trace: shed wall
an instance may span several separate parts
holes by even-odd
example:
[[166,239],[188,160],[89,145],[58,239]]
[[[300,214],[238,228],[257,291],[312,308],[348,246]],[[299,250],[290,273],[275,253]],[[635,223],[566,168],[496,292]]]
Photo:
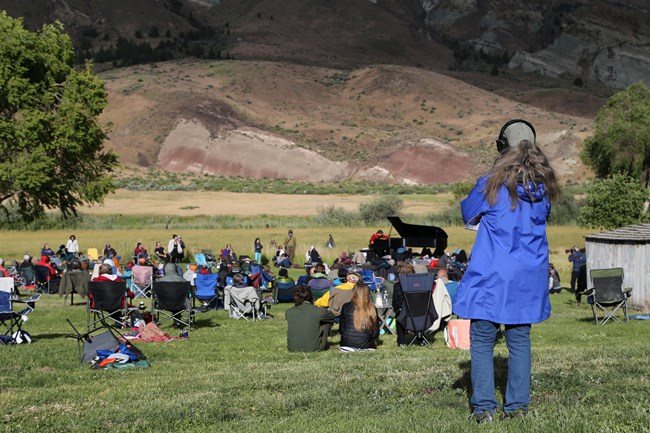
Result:
[[[619,267],[624,268],[624,287],[632,287],[633,291],[629,302],[633,307],[650,310],[650,244],[644,243],[616,243],[591,239],[586,241],[587,267],[588,276],[591,269],[597,269]],[[588,288],[593,287],[588,277]]]

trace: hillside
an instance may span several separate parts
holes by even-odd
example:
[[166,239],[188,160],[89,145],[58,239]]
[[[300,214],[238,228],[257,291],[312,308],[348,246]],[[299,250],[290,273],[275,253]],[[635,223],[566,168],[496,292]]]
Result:
[[101,120],[110,128],[108,145],[116,150],[125,165],[138,168],[156,166],[172,171],[322,181],[352,178],[409,183],[437,183],[471,179],[487,168],[496,154],[492,143],[503,121],[521,116],[535,123],[540,141],[564,181],[580,182],[590,175],[577,157],[583,141],[591,132],[594,114],[614,90],[649,75],[650,13],[644,0],[545,1],[385,0],[352,1],[283,0],[106,0],[0,1],[0,8],[23,18],[26,26],[35,30],[47,21],[60,20],[71,34],[81,60],[92,57],[109,90],[109,105]]
[[102,75],[109,91],[109,105],[101,119],[110,126],[110,145],[121,155],[123,163],[145,167],[154,164],[169,170],[258,177],[285,177],[291,179],[317,181],[354,177],[410,183],[452,182],[472,178],[490,164],[496,154],[493,141],[502,123],[510,118],[523,117],[533,122],[539,132],[538,141],[548,154],[563,179],[583,180],[588,175],[577,157],[580,144],[591,128],[592,118],[549,111],[534,105],[538,96],[549,106],[551,101],[582,99],[574,90],[553,89],[543,96],[521,90],[520,97],[531,98],[531,104],[518,103],[445,75],[418,68],[383,65],[350,70],[341,70],[274,62],[247,61],[195,61],[113,70]]

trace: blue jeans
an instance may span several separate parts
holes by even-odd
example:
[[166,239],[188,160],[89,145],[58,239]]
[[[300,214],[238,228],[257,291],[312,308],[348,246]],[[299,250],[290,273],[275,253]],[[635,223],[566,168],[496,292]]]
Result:
[[259,264],[261,264],[261,256],[262,256],[261,252],[255,252],[254,256],[255,258],[255,262]]
[[[472,320],[470,328],[471,377],[473,393],[470,402],[474,412],[487,412],[495,413],[497,408],[497,402],[495,398],[493,350],[500,325],[486,320]],[[505,325],[506,344],[509,352],[508,363],[508,375],[505,399],[504,412],[508,413],[520,408],[526,411],[530,402],[530,389],[531,361],[530,324],[522,325]]]

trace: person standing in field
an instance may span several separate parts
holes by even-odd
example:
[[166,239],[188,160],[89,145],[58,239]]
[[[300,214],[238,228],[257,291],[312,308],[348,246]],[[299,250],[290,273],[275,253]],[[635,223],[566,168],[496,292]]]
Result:
[[505,329],[505,338],[508,351],[508,373],[503,418],[523,417],[527,414],[530,401],[531,363],[531,347],[530,336],[531,324],[541,322],[549,318],[551,309],[548,288],[549,256],[545,225],[551,209],[550,199],[558,198],[559,188],[554,171],[542,151],[535,145],[535,131],[531,124],[523,120],[516,119],[506,123],[501,130],[497,144],[499,155],[490,171],[479,179],[467,198],[461,202],[461,212],[467,228],[478,231],[467,270],[460,284],[452,311],[460,317],[470,319],[470,344],[472,395],[470,401],[473,410],[470,419],[480,423],[493,421],[498,405],[495,398],[493,350],[501,324]]
[[290,262],[294,264],[294,258],[296,246],[297,242],[292,229],[289,229],[288,232],[287,238],[285,239],[284,246],[288,257]]
[[255,262],[259,264],[261,264],[262,251],[263,247],[260,239],[259,237],[255,239],[254,244],[254,252]]
[[69,237],[69,238],[66,244],[66,249],[68,253],[74,256],[77,256],[79,249],[78,240],[77,242],[76,238],[74,234]]

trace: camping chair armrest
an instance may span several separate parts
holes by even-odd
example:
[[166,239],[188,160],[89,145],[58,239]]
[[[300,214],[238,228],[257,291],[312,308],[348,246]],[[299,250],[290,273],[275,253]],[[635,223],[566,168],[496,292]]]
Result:
[[629,298],[633,289],[632,287],[625,287],[627,288],[623,288],[623,293],[625,293],[626,297],[628,297]]

